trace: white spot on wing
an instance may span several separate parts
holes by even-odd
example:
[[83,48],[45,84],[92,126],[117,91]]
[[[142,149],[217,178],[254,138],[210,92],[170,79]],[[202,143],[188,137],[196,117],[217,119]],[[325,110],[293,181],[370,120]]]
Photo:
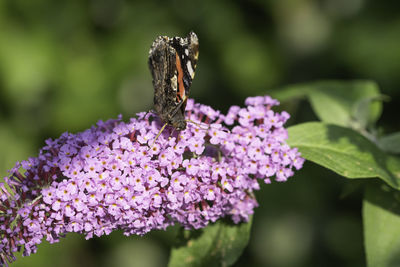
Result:
[[173,90],[176,91],[177,91],[177,77],[175,74],[171,79],[171,85]]
[[187,68],[190,75],[193,80],[194,76],[194,72],[190,61],[188,61],[186,65],[187,65]]
[[185,53],[187,57],[189,54],[189,53],[188,49],[185,49]]

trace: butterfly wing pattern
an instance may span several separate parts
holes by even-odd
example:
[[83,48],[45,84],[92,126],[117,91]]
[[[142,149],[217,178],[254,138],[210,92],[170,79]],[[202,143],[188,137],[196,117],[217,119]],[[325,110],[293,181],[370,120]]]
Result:
[[186,127],[185,113],[186,103],[188,97],[191,84],[194,77],[198,58],[198,52],[199,44],[197,35],[191,31],[185,38],[179,37],[170,38],[166,36],[159,36],[153,43],[149,52],[149,67],[153,78],[154,96],[154,108],[159,117],[164,123],[172,126],[178,130],[184,130]]

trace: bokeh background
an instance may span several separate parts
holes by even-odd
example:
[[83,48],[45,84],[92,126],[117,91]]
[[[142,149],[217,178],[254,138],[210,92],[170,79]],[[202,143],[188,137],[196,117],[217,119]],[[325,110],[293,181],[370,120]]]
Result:
[[[270,89],[293,83],[327,79],[371,79],[376,81],[384,94],[391,96],[391,101],[385,103],[383,115],[378,128],[387,133],[400,130],[398,117],[400,76],[400,2],[393,0],[380,1],[364,0],[249,0],[220,1],[210,0],[184,1],[73,0],[67,1],[35,0],[0,0],[0,178],[17,161],[36,155],[46,138],[55,138],[65,131],[74,132],[84,130],[100,119],[115,118],[119,113],[127,117],[152,108],[153,89],[147,63],[148,51],[153,40],[159,35],[184,36],[192,29],[200,38],[200,57],[190,95],[198,101],[224,111],[231,105],[241,105],[247,96],[267,94]],[[257,196],[261,205],[256,210],[250,243],[236,266],[364,266],[361,214],[361,192],[356,191],[349,196],[341,197],[349,181],[310,163],[306,163],[304,168],[287,182],[263,186]],[[39,246],[38,253],[26,258],[19,257],[14,266],[165,266],[168,259],[168,252],[176,233],[176,227],[166,232],[155,232],[143,237],[124,237],[120,231],[107,236],[86,241],[82,236],[71,234],[57,244],[50,245],[46,242]],[[307,103],[302,102],[282,104],[292,112],[292,124],[316,119]]]

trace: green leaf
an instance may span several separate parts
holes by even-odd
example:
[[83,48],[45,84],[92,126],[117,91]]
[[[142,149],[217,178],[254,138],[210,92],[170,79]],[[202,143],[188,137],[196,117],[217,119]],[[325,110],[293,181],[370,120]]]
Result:
[[168,267],[190,266],[194,267],[199,266],[205,266],[209,267],[218,266],[231,266],[237,260],[248,243],[251,227],[251,220],[247,223],[243,223],[236,225],[221,220],[211,225],[210,225],[203,229],[194,231],[185,231],[185,234],[190,235],[183,239],[182,245],[172,248],[171,256]]
[[364,129],[368,127],[370,125],[376,122],[376,121],[379,117],[381,113],[381,109],[380,107],[380,112],[376,114],[377,116],[371,118],[370,114],[373,114],[371,109],[374,107],[374,102],[380,103],[378,104],[381,105],[381,101],[388,100],[389,100],[389,97],[382,95],[377,95],[375,96],[362,98],[353,105],[353,109],[352,116],[356,125],[353,125],[355,129]]
[[290,85],[280,88],[274,89],[268,92],[268,94],[272,97],[277,99],[280,101],[286,101],[305,97],[311,92],[314,90],[314,89],[311,82],[310,84],[307,83],[303,84],[296,84]]
[[385,151],[393,153],[398,154],[400,153],[400,132],[397,132],[383,137],[378,140],[378,143],[381,149]]
[[[379,96],[380,93],[376,83],[368,81],[354,81],[350,82],[334,81],[328,81],[326,82],[319,82],[314,84],[315,90],[309,94],[309,99],[314,111],[321,121],[335,124],[343,126],[352,126],[355,119],[367,122],[374,123],[380,116],[382,108],[382,104],[379,102],[372,102],[364,99],[373,99]],[[361,107],[365,109],[363,113],[359,112],[357,114],[357,118],[354,117],[354,110],[360,111],[360,103],[362,103]],[[360,117],[361,114],[364,117]]]
[[400,201],[400,192],[393,190],[386,185],[378,183],[372,183],[367,186],[363,203],[363,211],[364,233],[367,264],[370,267],[400,266]]
[[400,189],[400,159],[386,154],[378,148],[371,142],[363,136],[350,129],[334,125],[327,124],[319,122],[309,122],[288,128],[289,134],[288,144],[298,148],[304,158],[314,162],[335,172],[347,178],[366,178],[379,177],[396,189]]
[[381,96],[377,84],[371,81],[363,80],[355,80],[351,81],[322,81],[293,85],[271,91],[271,95],[281,101],[307,96],[315,113],[321,121],[344,126],[354,126],[356,129],[363,128],[369,124],[373,124],[380,117],[382,110]]

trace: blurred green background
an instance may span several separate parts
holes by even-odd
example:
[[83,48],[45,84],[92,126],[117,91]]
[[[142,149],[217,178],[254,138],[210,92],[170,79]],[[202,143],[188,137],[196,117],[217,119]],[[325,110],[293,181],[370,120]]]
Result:
[[[114,118],[121,113],[127,118],[141,111],[152,109],[153,89],[147,63],[148,51],[153,40],[159,35],[184,36],[191,30],[196,31],[200,41],[200,56],[190,96],[198,101],[224,111],[232,104],[241,105],[247,96],[267,94],[270,89],[293,83],[311,81],[318,79],[371,79],[377,81],[384,94],[391,96],[391,101],[385,104],[383,117],[379,122],[379,127],[387,132],[399,130],[398,116],[400,75],[400,2],[392,0],[383,1],[351,0],[295,0],[175,1],[79,0],[61,1],[39,0],[0,0],[0,175],[4,177],[15,161],[35,156],[47,137],[55,138],[65,131],[74,132],[84,130],[100,119]],[[267,185],[257,194],[261,206],[256,209],[251,242],[236,266],[365,266],[362,236],[360,192],[355,192],[350,197],[340,198],[344,184],[349,181],[310,163],[306,163],[304,168],[286,183]],[[77,235],[70,234],[58,244],[50,245],[46,242],[39,246],[38,253],[26,258],[19,257],[14,266],[165,266],[168,259],[168,249],[174,239],[176,228],[166,232],[157,232],[141,237],[124,237],[121,232],[88,241]],[[299,102],[294,110],[292,103],[283,103],[282,108],[292,110],[291,124],[316,119],[307,103]]]

